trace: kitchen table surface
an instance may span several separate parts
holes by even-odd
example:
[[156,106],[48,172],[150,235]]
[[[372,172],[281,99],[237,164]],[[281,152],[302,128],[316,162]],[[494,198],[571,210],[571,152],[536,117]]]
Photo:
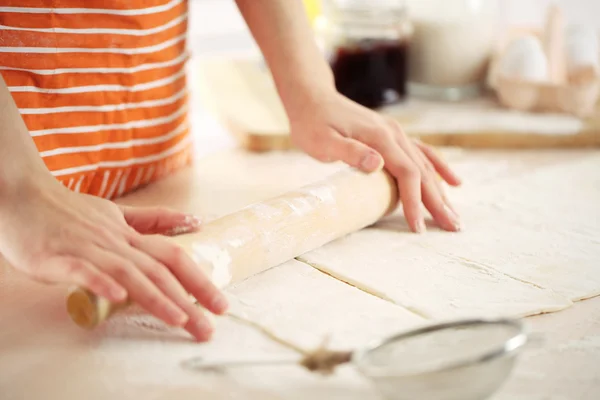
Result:
[[[224,375],[199,373],[182,368],[182,362],[199,355],[207,359],[229,357],[289,356],[291,351],[276,344],[254,329],[226,318],[216,318],[215,338],[208,344],[195,343],[182,331],[170,329],[136,309],[117,315],[93,331],[81,330],[68,318],[65,307],[66,286],[45,286],[30,281],[4,264],[0,264],[0,400],[142,399],[147,400],[227,399],[274,400],[309,399],[380,400],[372,386],[351,367],[341,367],[334,376],[320,377],[295,366],[232,370]],[[231,212],[247,204],[276,195],[292,188],[321,178],[338,166],[317,166],[295,152],[254,155],[235,150],[235,142],[216,121],[200,109],[192,91],[191,118],[199,161],[192,167],[119,201],[126,204],[166,206],[199,214],[209,219]],[[560,312],[527,318],[528,330],[541,334],[543,343],[524,352],[510,378],[492,400],[590,400],[600,398],[600,298],[591,298]],[[307,321],[328,317],[327,312],[339,311],[346,304],[372,311],[373,318],[395,316],[395,306],[353,289],[297,261],[290,262],[251,278],[231,291],[236,295],[252,294],[255,298],[268,295],[278,286],[287,297],[281,301],[291,306],[300,317],[295,323],[301,326]],[[256,52],[256,48],[232,1],[204,0],[190,3],[192,53],[204,55]],[[445,153],[462,175],[468,174],[468,185],[476,185],[518,174],[529,169],[576,159],[593,151],[466,152],[448,148]],[[524,6],[522,1],[511,0],[506,9],[512,22],[527,23],[540,22],[539,6],[549,0],[540,0]],[[311,292],[304,302],[290,302],[303,294],[302,281],[341,294],[337,304],[325,304],[324,290]],[[593,20],[595,13],[589,11],[592,0],[570,1],[569,14]],[[350,329],[363,330],[365,326],[346,312],[343,323]],[[311,311],[320,305],[322,317]],[[196,68],[193,58],[189,70]]]
[[[132,398],[157,399],[380,399],[372,386],[350,366],[341,367],[334,376],[323,377],[312,374],[296,366],[236,369],[225,374],[203,374],[183,368],[181,362],[200,354],[203,358],[285,356],[294,355],[252,328],[226,318],[217,318],[215,337],[207,344],[193,343],[184,332],[171,329],[136,309],[117,315],[93,331],[86,331],[74,325],[67,315],[64,300],[66,287],[33,283],[4,265],[0,270],[0,400],[128,399]],[[303,184],[316,181],[339,168],[339,164],[322,165],[297,152],[250,154],[238,149],[231,148],[200,157],[193,166],[118,201],[125,204],[167,206],[198,214],[209,219],[224,215],[251,203],[271,197]],[[600,298],[592,298],[561,312],[527,318],[529,330],[543,334],[544,342],[524,352],[510,378],[493,399],[597,399],[600,387]],[[298,261],[290,262],[250,278],[231,292],[236,295],[258,298],[283,293],[281,307],[290,306],[299,317],[293,319],[295,324],[314,323],[314,308],[323,305],[320,318],[334,318],[328,312],[335,313],[349,329],[367,329],[360,321],[339,311],[347,304],[361,308],[373,318],[394,316],[396,306],[358,291]],[[532,169],[574,160],[591,154],[594,150],[506,152],[445,150],[445,156],[467,180],[466,185],[472,187],[513,176]],[[310,297],[303,297],[303,281],[323,290],[312,290]],[[340,292],[333,305],[324,294],[331,291]]]

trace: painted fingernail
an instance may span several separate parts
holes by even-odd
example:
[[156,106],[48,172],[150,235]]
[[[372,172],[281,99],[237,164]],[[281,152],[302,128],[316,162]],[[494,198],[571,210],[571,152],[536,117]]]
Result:
[[378,155],[373,153],[368,153],[362,160],[360,164],[361,169],[368,171],[373,171],[379,168],[381,164],[381,159]]
[[227,299],[223,296],[217,296],[213,301],[211,305],[214,312],[218,313],[222,313],[226,311],[229,306]]

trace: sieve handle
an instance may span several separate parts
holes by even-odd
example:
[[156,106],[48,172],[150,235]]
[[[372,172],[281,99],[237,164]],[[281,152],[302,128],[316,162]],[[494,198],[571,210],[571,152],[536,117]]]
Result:
[[290,358],[292,357],[276,359],[251,359],[247,360],[237,359],[227,360],[207,361],[200,357],[196,357],[182,362],[182,366],[187,369],[205,371],[233,368],[263,366],[288,365],[298,365],[300,361],[298,357]]
[[546,338],[543,333],[539,332],[533,332],[528,334],[527,342],[526,343],[524,347],[526,349],[538,349],[542,348],[545,344],[546,342]]

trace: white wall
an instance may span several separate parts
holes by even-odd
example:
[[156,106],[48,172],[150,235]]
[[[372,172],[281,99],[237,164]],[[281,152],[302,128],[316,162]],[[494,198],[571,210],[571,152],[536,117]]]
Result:
[[[248,30],[238,12],[234,0],[190,0],[190,42],[192,51],[198,54],[214,54],[226,52],[233,52],[252,49],[256,49]],[[525,24],[542,25],[546,7],[554,2],[561,6],[565,13],[568,20],[593,25],[600,29],[600,0],[499,0],[501,4],[501,19],[504,23],[521,25]]]
[[541,24],[544,17],[544,12],[548,5],[554,3],[560,6],[564,12],[568,21],[592,25],[600,30],[600,0],[500,0],[504,2],[503,6],[504,18],[509,22],[517,24]]

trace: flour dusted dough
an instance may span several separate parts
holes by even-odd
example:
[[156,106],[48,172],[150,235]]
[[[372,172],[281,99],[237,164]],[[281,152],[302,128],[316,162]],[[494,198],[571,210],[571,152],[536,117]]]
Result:
[[462,209],[467,230],[458,235],[449,235],[433,232],[420,241],[430,249],[448,255],[474,260],[515,278],[557,291],[573,300],[579,300],[600,294],[600,157],[596,155],[565,164],[543,168],[520,177],[510,179],[484,187],[479,193],[473,190],[468,195],[471,205]]
[[449,318],[470,315],[497,315],[520,316],[558,310],[569,306],[570,302],[600,294],[600,156],[593,156],[490,182],[468,187],[459,195],[460,213],[466,229],[458,233],[443,232],[432,228],[425,236],[408,233],[402,215],[395,215],[379,222],[373,228],[361,231],[304,255],[299,259],[375,295],[387,299],[431,318]]
[[472,208],[470,217],[465,216],[467,229],[460,235],[449,235],[435,234],[423,239],[423,245],[428,251],[437,252],[445,256],[468,260],[484,265],[506,275],[555,291],[574,301],[594,296],[600,294],[600,247],[596,239],[584,235],[570,232],[567,223],[563,229],[559,224],[549,227],[529,225],[527,220],[517,220],[508,216],[511,212],[491,209],[477,213]]
[[477,263],[446,256],[406,240],[409,234],[401,234],[386,230],[368,229],[356,233],[300,257],[300,259],[331,275],[420,314],[427,318],[438,320],[468,317],[525,316],[545,311],[556,311],[567,307],[571,304],[566,298],[551,291],[518,281]]
[[248,279],[226,290],[232,297],[231,313],[242,316],[267,329],[277,336],[305,349],[312,350],[320,345],[328,335],[330,339],[329,348],[340,350],[350,350],[364,345],[373,340],[425,324],[426,320],[398,306],[374,297],[344,283],[336,280],[305,264],[293,260]]

